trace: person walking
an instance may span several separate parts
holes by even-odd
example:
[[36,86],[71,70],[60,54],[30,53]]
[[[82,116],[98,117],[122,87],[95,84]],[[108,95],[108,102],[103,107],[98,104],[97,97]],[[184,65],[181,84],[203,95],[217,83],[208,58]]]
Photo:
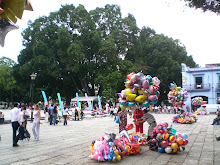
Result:
[[39,141],[39,136],[40,122],[41,114],[39,106],[37,104],[34,106],[34,110],[33,114],[34,118],[33,123],[32,130],[35,140]]
[[80,112],[81,120],[83,120],[84,116],[84,115],[82,108]]
[[57,117],[58,111],[57,110],[57,106],[55,106],[53,110],[53,124],[56,125],[57,123]]
[[19,111],[18,107],[19,107],[18,103],[15,103],[14,106],[14,108],[12,109],[10,113],[11,117],[12,128],[13,132],[13,137],[12,135],[13,139],[13,147],[17,147],[18,145],[17,143],[19,139],[19,136],[17,135],[17,131],[20,125],[21,125],[23,124],[19,124]]
[[114,109],[114,121],[115,121],[117,116],[118,110],[118,108],[116,106]]
[[4,112],[3,114],[2,110],[0,110],[0,125],[1,123],[4,124]]
[[50,114],[50,125],[52,125],[53,121],[53,112],[54,108],[52,104],[49,110]]
[[119,122],[119,133],[124,130],[126,130],[127,122],[127,114],[126,109],[122,109],[118,114]]
[[48,118],[49,116],[48,111],[49,109],[47,104],[44,111],[45,123],[48,123]]
[[79,113],[79,107],[76,106],[75,109],[75,122],[77,117],[78,119],[79,121],[79,116],[78,111]]
[[67,116],[69,113],[68,114],[68,110],[65,106],[64,108],[63,112],[64,124],[65,125],[67,125]]
[[134,112],[133,116],[134,122],[136,129],[136,133],[139,132],[139,133],[143,133],[143,123],[138,123],[137,121],[142,118],[144,114],[141,108],[142,107],[138,107]]

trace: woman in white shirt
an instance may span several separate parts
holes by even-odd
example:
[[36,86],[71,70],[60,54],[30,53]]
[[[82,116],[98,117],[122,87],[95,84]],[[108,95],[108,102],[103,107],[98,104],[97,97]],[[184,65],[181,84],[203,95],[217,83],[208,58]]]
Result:
[[64,121],[64,125],[67,125],[67,116],[69,113],[68,112],[68,108],[64,107],[63,114]]
[[39,140],[39,136],[40,122],[41,115],[39,106],[37,104],[34,106],[34,110],[33,115],[34,117],[32,129],[35,140],[39,141],[37,140]]

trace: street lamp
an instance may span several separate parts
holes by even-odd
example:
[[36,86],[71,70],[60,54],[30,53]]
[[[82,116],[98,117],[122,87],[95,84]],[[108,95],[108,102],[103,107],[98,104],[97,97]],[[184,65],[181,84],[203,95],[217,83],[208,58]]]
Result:
[[31,95],[31,108],[32,106],[31,113],[31,121],[33,121],[33,102],[34,88],[34,80],[36,79],[37,75],[36,73],[33,73],[30,75],[31,79],[30,91]]

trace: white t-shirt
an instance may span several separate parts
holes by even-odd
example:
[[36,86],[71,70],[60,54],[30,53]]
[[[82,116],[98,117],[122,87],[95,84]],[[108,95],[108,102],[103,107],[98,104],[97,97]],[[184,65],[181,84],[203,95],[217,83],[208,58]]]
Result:
[[114,113],[117,113],[118,112],[118,108],[116,108],[118,107],[114,108]]
[[21,123],[25,121],[24,116],[24,111],[21,111],[20,109],[19,114],[19,122]]
[[157,108],[159,107],[155,106],[155,110],[159,109]]
[[63,110],[63,115],[68,115],[68,109],[67,108]]

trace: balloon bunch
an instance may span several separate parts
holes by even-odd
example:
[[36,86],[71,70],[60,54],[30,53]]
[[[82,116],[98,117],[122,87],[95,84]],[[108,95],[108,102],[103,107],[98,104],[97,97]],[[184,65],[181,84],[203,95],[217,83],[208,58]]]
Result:
[[118,93],[119,97],[119,101],[121,108],[134,107],[136,104],[136,102],[139,102],[144,104],[142,105],[146,107],[150,104],[155,104],[159,101],[158,100],[160,94],[158,90],[159,90],[160,81],[157,77],[153,77],[153,78],[149,75],[144,75],[144,74],[140,72],[136,74],[136,73],[133,72],[128,75],[125,83],[126,89],[121,91],[121,93]]
[[196,112],[195,110],[195,114],[200,115],[209,115],[209,112],[204,108],[198,108]]
[[207,101],[203,101],[203,98],[201,97],[196,97],[191,100],[192,104],[192,105],[197,106],[199,106],[207,103]]
[[150,141],[150,148],[156,150],[161,153],[169,153],[167,154],[181,152],[185,150],[185,145],[189,144],[188,143],[187,136],[188,138],[187,134],[183,133],[182,134],[176,131],[172,126],[168,126],[168,123],[164,123],[160,124],[155,127],[154,128],[151,137],[152,138]]
[[106,161],[106,160],[115,162],[121,160],[123,156],[135,154],[140,153],[140,147],[136,140],[134,138],[130,138],[127,132],[125,130],[120,133],[120,137],[116,138],[116,134],[112,133],[106,133],[107,136],[102,137],[98,140],[92,142],[91,145],[89,157],[98,161]]
[[17,18],[21,19],[23,14],[24,9],[25,10],[28,10],[33,11],[32,7],[29,1],[30,0],[0,0],[0,34],[2,34],[0,40],[0,44],[3,48],[4,44],[4,42],[6,34],[12,30],[17,29],[18,29],[18,26],[14,24],[17,22]]
[[186,104],[183,103],[185,102],[188,97],[188,93],[185,88],[177,87],[176,83],[174,82],[172,83],[170,83],[170,87],[169,87],[171,91],[168,94],[168,99],[169,103],[171,103],[176,107],[181,107]]
[[197,122],[197,114],[195,113],[191,113],[191,114],[187,112],[186,111],[185,113],[178,115],[173,118],[173,122],[175,123],[188,124],[192,124],[196,122]]

